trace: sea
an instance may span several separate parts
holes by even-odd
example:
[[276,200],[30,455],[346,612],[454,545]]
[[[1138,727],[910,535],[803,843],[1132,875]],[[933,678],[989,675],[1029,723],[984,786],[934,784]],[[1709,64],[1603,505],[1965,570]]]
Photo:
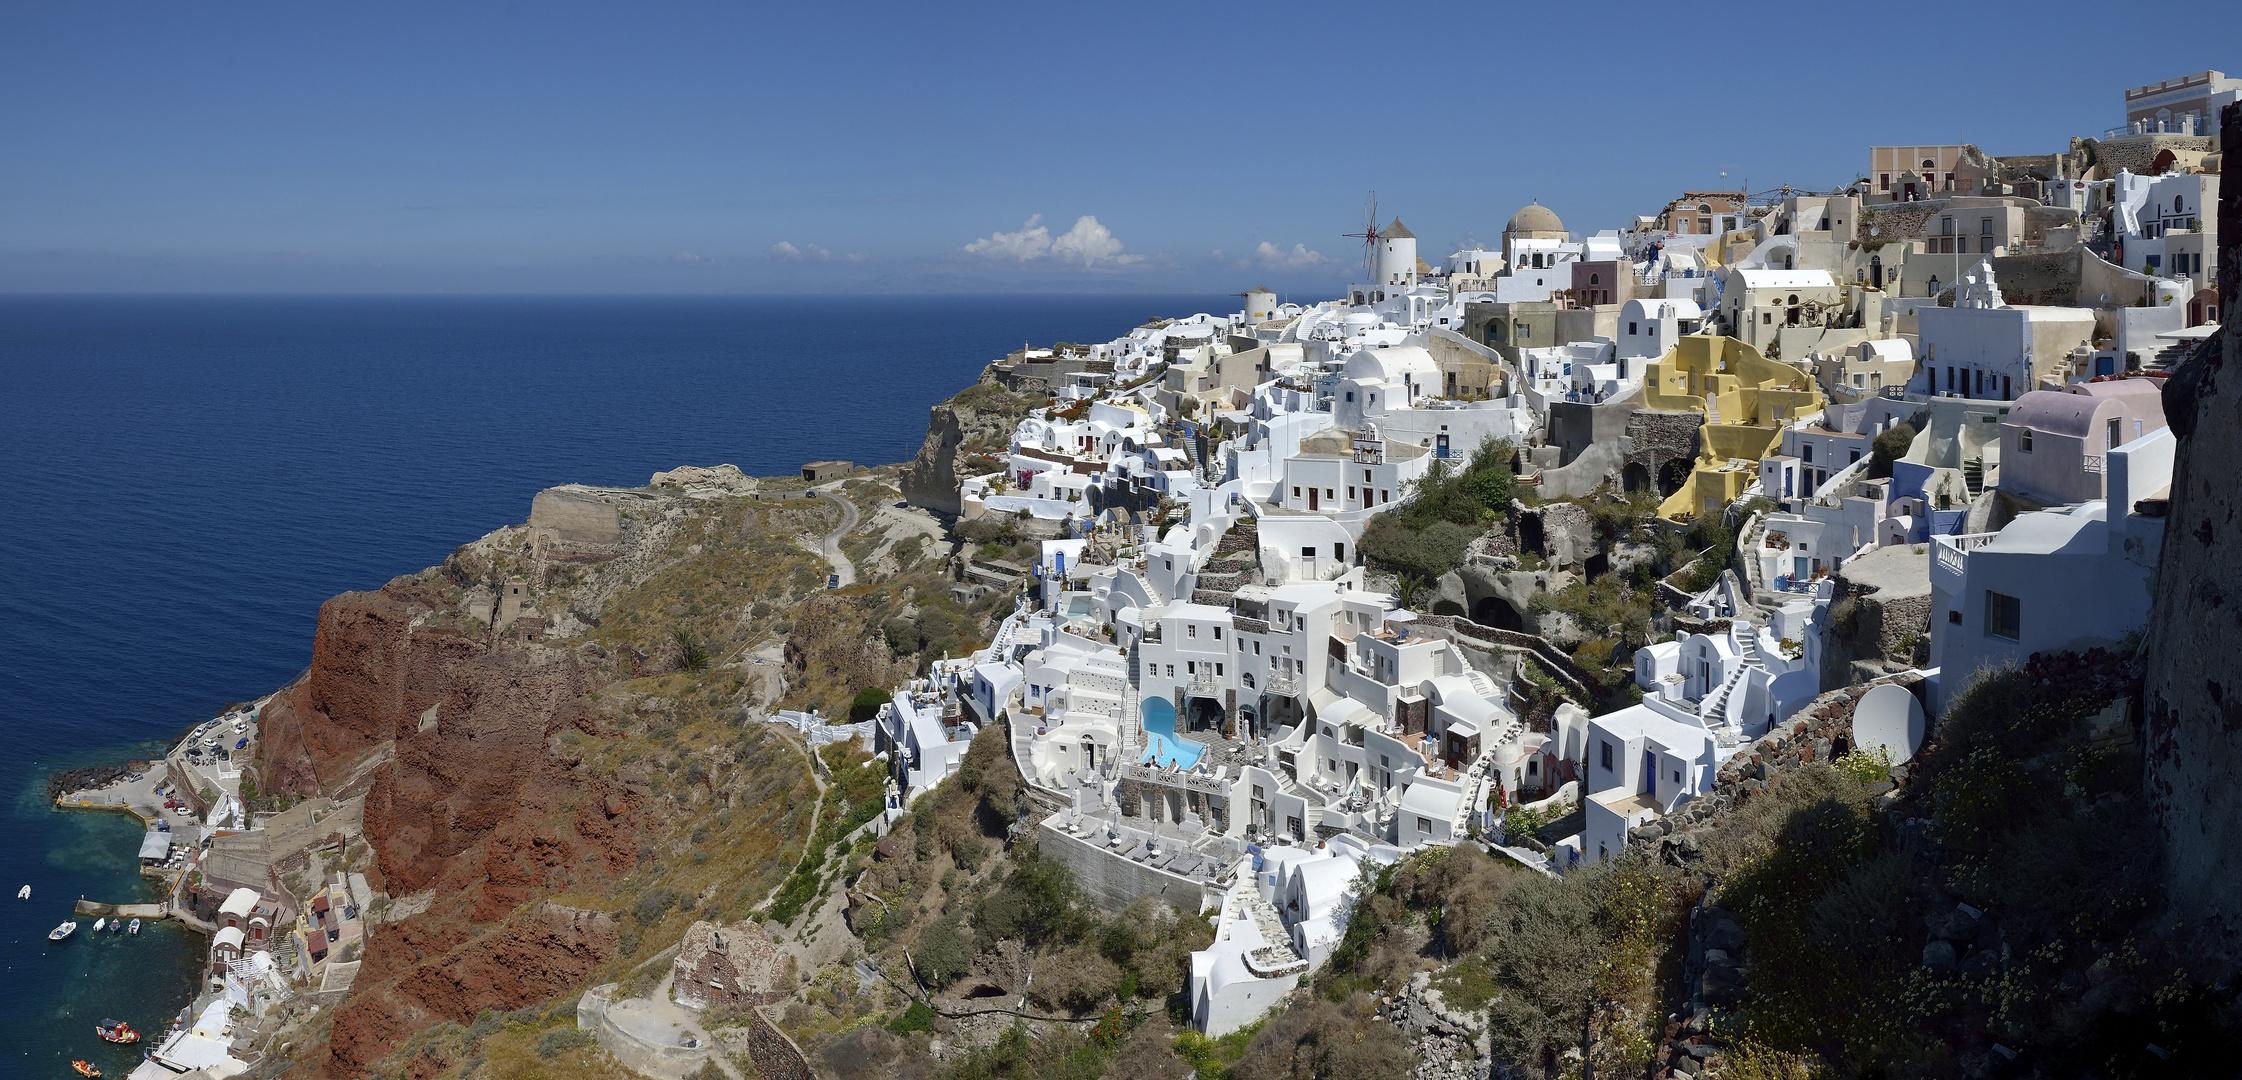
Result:
[[642,485],[658,469],[732,462],[751,475],[788,474],[809,460],[907,461],[922,442],[930,406],[968,384],[983,364],[1027,343],[1110,340],[1151,317],[1234,310],[1230,296],[434,297],[10,296],[0,301],[0,733],[0,921],[0,1016],[15,1035],[0,1047],[0,1077],[65,1077],[74,1058],[122,1076],[139,1054],[94,1039],[95,1022],[114,1017],[154,1034],[190,1002],[208,941],[167,922],[131,937],[44,939],[80,896],[119,903],[153,898],[135,867],[141,825],[128,815],[53,809],[43,793],[51,771],[149,756],[227,703],[254,699],[294,679],[309,663],[317,609],[325,598],[420,570],[491,529],[525,520],[535,491],[558,484]]

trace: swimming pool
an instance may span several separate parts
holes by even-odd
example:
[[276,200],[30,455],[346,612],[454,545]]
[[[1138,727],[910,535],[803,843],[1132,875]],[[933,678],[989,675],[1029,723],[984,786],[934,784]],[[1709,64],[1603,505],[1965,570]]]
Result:
[[1187,769],[1196,765],[1205,750],[1204,745],[1175,737],[1175,712],[1171,703],[1163,697],[1151,696],[1141,702],[1143,726],[1149,745],[1144,761],[1151,764],[1180,766]]
[[1071,618],[1080,618],[1090,616],[1096,612],[1096,603],[1094,598],[1086,595],[1077,595],[1069,598],[1066,610],[1067,616]]

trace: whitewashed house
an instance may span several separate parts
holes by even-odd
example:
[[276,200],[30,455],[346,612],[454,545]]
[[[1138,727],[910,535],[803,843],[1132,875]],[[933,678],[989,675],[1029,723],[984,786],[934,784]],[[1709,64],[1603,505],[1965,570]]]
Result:
[[1932,589],[1931,650],[1940,667],[1936,690],[1940,709],[1985,670],[2021,663],[2033,653],[2122,640],[2146,625],[2154,576],[2164,536],[2165,517],[2140,512],[2139,502],[2167,497],[2177,440],[2164,428],[2106,453],[2106,499],[2019,515],[1997,533],[1932,537],[1930,574]]

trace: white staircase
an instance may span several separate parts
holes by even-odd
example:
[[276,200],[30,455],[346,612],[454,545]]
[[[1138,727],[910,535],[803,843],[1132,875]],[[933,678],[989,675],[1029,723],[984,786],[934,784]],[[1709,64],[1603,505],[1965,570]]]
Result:
[[1126,687],[1121,696],[1121,711],[1119,719],[1119,760],[1126,764],[1135,764],[1145,751],[1139,733],[1140,723],[1139,700],[1141,692],[1141,658],[1139,649],[1133,646],[1127,654]]
[[1275,773],[1279,790],[1303,800],[1305,804],[1303,822],[1304,834],[1303,839],[1313,841],[1317,835],[1316,831],[1323,818],[1323,796],[1318,792],[1295,780],[1281,771]]
[[1758,644],[1758,626],[1740,623],[1731,626],[1731,640],[1737,642],[1740,660],[1717,690],[1706,698],[1698,714],[1713,729],[1728,729],[1736,736],[1732,741],[1740,742],[1742,725],[1731,713],[1738,689],[1753,670],[1767,670],[1767,665]]

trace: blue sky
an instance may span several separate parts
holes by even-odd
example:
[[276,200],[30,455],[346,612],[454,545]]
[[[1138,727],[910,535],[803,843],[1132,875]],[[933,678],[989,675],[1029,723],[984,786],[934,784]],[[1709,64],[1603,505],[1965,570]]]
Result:
[[1868,145],[1969,140],[1994,153],[2046,153],[2121,122],[2124,87],[2208,68],[2242,70],[2242,5],[2194,5],[2188,33],[2117,33],[2108,5],[1953,5],[1906,19],[1831,5],[1254,5],[502,4],[6,3],[0,5],[0,291],[686,292],[1165,291],[1270,286],[1322,295],[1349,280],[1366,189],[1417,233],[1429,258],[1472,236],[1492,244],[1512,210],[1538,198],[1577,231],[1616,226],[1692,187],[1844,184],[1865,168]]

